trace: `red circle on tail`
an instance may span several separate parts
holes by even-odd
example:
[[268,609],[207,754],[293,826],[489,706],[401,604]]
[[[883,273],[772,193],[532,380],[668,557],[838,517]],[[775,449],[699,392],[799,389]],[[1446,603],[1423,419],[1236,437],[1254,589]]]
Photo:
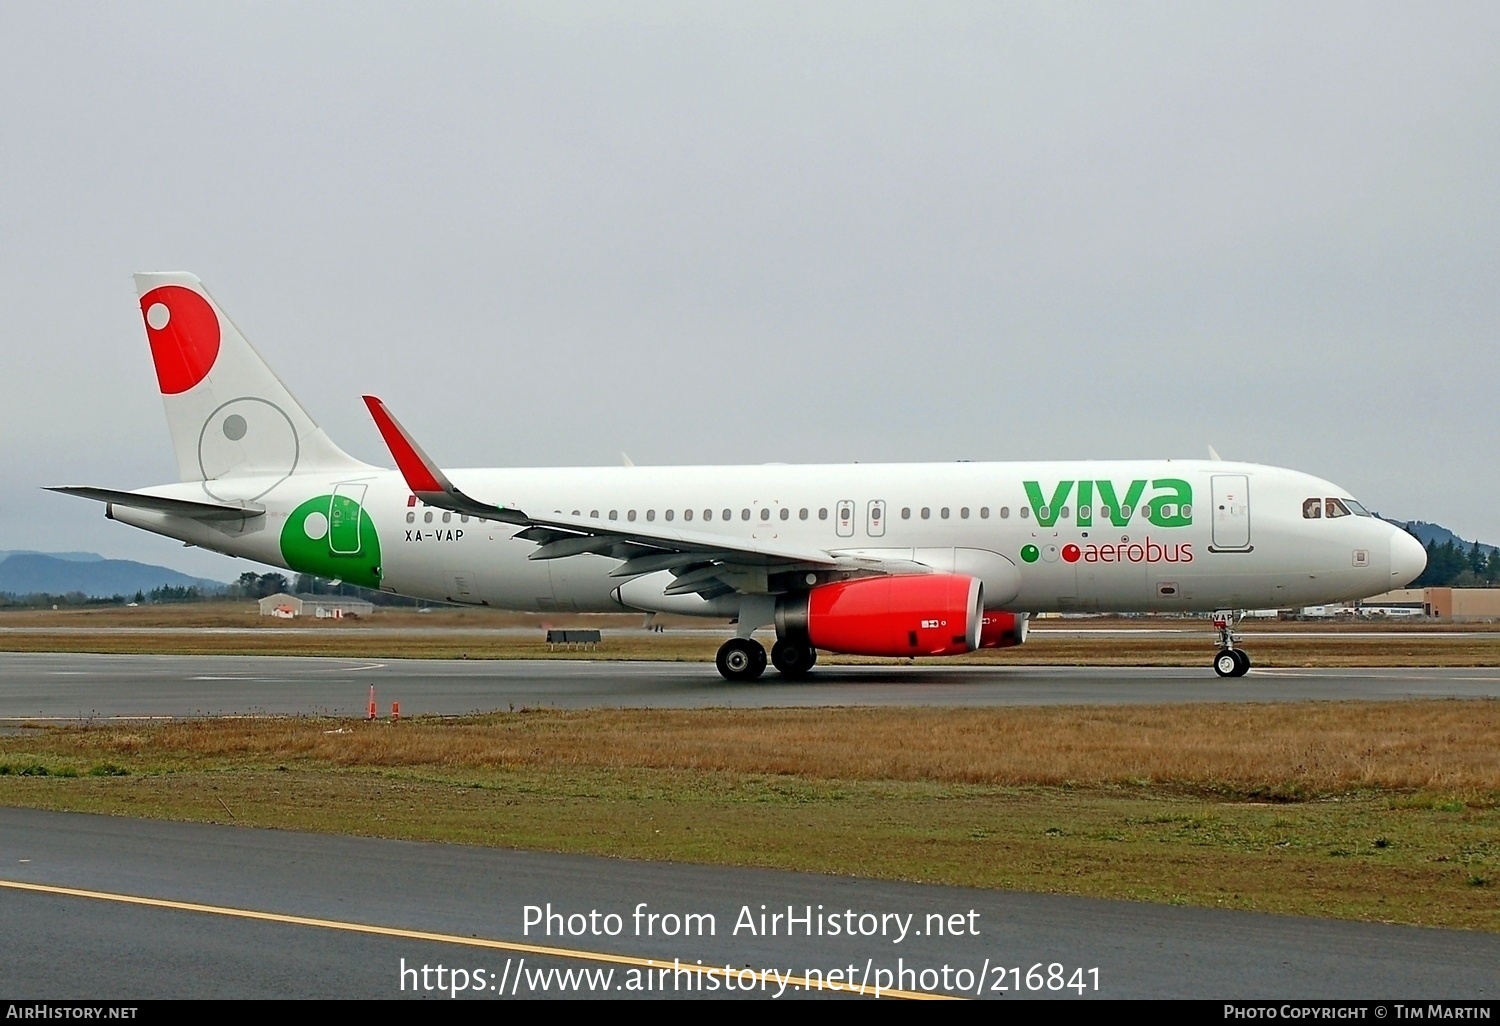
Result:
[[165,285],[152,290],[141,297],[140,304],[161,392],[165,394],[177,394],[192,388],[207,376],[219,352],[221,336],[217,315],[206,299],[192,290],[181,286]]
[[1072,563],[1077,561],[1081,556],[1081,549],[1076,544],[1067,544],[1062,549],[1061,556],[1067,562]]

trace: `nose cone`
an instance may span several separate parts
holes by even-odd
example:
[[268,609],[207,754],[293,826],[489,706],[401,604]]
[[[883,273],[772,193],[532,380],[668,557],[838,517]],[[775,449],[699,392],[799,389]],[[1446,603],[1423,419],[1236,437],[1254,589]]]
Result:
[[1427,558],[1425,549],[1414,537],[1402,530],[1394,529],[1390,541],[1391,588],[1404,587],[1417,578],[1426,568]]

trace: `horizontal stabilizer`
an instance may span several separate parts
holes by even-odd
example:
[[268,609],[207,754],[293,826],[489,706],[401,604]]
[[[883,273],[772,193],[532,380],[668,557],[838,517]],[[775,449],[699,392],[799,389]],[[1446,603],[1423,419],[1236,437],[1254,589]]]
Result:
[[237,520],[264,516],[265,510],[260,508],[180,499],[126,491],[86,486],[51,486],[47,490],[82,497],[111,504],[200,520]]

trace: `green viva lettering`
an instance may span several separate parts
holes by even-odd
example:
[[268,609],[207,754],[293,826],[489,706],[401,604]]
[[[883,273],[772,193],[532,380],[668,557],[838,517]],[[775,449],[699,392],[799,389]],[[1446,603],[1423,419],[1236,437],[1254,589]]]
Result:
[[1058,481],[1048,496],[1039,481],[1024,481],[1023,485],[1032,514],[1040,527],[1054,527],[1077,486],[1077,526],[1094,527],[1096,513],[1118,529],[1128,527],[1132,515],[1144,504],[1146,519],[1153,525],[1163,528],[1186,527],[1192,524],[1192,486],[1183,479],[1162,478],[1150,480],[1151,495],[1146,496],[1148,481],[1143,479],[1133,480],[1122,490],[1111,480]]
[[380,542],[378,533],[369,515],[358,502],[346,495],[326,494],[304,501],[289,516],[280,536],[280,548],[287,565],[300,573],[338,579],[371,588],[379,587],[381,568]]

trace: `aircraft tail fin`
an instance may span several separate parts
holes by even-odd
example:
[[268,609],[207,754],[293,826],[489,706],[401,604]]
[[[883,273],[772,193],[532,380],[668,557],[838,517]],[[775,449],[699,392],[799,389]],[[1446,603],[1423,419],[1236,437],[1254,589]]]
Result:
[[182,481],[204,481],[208,493],[222,499],[244,499],[247,488],[260,495],[296,471],[361,470],[367,466],[344,453],[316,424],[214,300],[196,276],[182,271],[135,274],[141,309]]

